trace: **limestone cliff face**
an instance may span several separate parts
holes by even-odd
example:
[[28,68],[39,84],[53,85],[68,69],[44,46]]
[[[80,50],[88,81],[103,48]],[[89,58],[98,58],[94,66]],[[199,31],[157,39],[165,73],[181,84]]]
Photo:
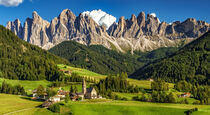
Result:
[[210,30],[210,25],[203,21],[197,21],[194,19],[190,18],[183,22],[176,21],[171,24],[167,24],[166,22],[160,22],[158,18],[151,15],[146,16],[144,12],[139,13],[137,17],[133,14],[130,19],[126,19],[123,17],[120,18],[118,23],[115,23],[107,30],[105,26],[99,26],[91,17],[84,15],[75,16],[74,13],[67,9],[63,11],[59,16],[54,18],[50,23],[42,19],[37,13],[33,11],[32,18],[27,18],[22,27],[21,23],[18,19],[13,22],[8,22],[7,28],[11,30],[22,39],[32,44],[37,45],[45,49],[48,49],[66,40],[74,40],[82,44],[89,45],[97,44],[102,45],[108,48],[117,50],[123,52],[130,51],[132,52],[137,50],[144,51],[150,51],[162,47],[174,46],[178,45],[181,40],[192,38],[196,38],[200,36],[206,32]]

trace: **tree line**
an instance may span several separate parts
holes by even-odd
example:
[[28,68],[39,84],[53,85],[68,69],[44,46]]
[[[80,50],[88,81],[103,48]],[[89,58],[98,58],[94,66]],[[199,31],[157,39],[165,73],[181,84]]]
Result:
[[127,73],[122,72],[121,74],[114,75],[110,75],[104,79],[100,80],[99,83],[94,86],[97,91],[100,94],[104,96],[106,96],[111,97],[112,93],[112,92],[116,92],[133,93],[138,93],[141,89],[137,86],[131,85],[127,79],[128,77]]
[[0,89],[0,93],[12,94],[17,95],[26,95],[27,93],[25,91],[24,87],[20,86],[22,85],[17,85],[13,86],[10,84],[6,83],[6,81],[3,81],[1,86]]

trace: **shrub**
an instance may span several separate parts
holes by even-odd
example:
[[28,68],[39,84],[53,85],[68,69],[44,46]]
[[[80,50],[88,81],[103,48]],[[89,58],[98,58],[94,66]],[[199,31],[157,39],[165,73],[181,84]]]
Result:
[[185,104],[189,104],[189,101],[186,99],[182,100],[178,103]]
[[196,105],[200,104],[200,102],[201,101],[197,100],[192,103]]
[[121,100],[128,101],[128,98],[124,97],[122,98],[121,99]]
[[184,112],[186,115],[189,115],[196,111],[198,111],[198,108],[195,108],[188,110]]
[[50,105],[48,109],[53,112],[58,113],[60,113],[60,106],[57,102],[56,104]]

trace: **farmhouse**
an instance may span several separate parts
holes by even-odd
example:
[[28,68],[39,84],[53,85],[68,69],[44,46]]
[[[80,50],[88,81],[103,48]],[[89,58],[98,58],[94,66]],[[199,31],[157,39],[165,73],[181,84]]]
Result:
[[65,96],[69,93],[63,90],[59,90],[57,93],[57,97],[58,96],[61,98],[65,98]]
[[[38,96],[37,91],[37,89],[36,89],[32,91],[32,99],[41,99],[45,100],[47,97],[47,92],[46,94],[45,92],[43,96]],[[45,90],[46,92],[46,89]]]
[[191,95],[191,93],[187,93],[189,92],[182,94],[181,93],[180,97],[190,97]]
[[60,102],[61,101],[59,96],[52,96],[54,97],[50,97],[49,100],[49,101],[54,102]]

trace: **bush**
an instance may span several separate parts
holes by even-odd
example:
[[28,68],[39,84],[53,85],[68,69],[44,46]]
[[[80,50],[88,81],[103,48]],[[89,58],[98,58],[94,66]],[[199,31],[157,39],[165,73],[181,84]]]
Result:
[[189,104],[189,101],[186,99],[182,100],[178,103],[183,104]]
[[140,97],[139,96],[135,96],[131,99],[135,101],[140,101]]
[[193,104],[198,105],[201,103],[199,102],[201,101],[197,100],[193,102]]
[[56,104],[50,105],[48,109],[53,112],[58,113],[60,113],[60,106],[57,102]]
[[124,97],[122,98],[121,99],[121,100],[128,101],[128,98]]
[[188,110],[184,112],[186,115],[189,115],[196,111],[198,111],[198,108],[195,108]]

